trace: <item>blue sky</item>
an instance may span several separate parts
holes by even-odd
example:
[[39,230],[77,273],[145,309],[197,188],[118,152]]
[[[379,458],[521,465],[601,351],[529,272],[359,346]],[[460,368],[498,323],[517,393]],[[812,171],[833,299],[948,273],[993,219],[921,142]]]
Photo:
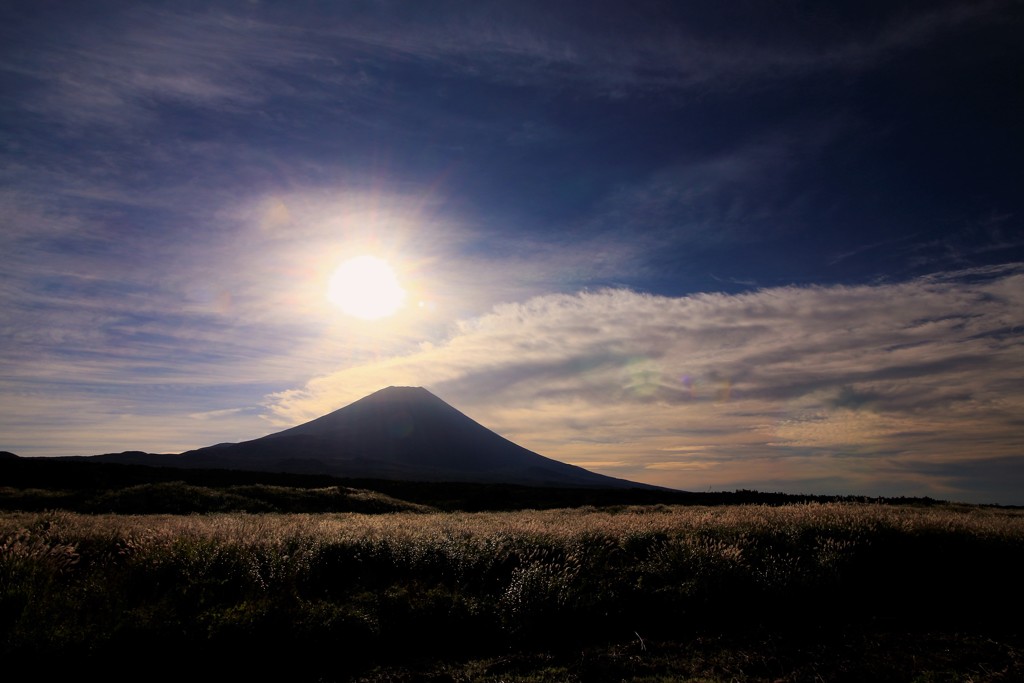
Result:
[[[643,2],[224,2],[7,2],[0,11],[0,430],[0,448],[31,456],[91,454],[132,449],[165,452],[257,437],[328,412],[387,385],[421,385],[492,429],[538,452],[615,476],[691,490],[748,488],[821,494],[922,495],[968,501],[1024,504],[1024,61],[1024,5],[998,1],[801,3]],[[352,318],[328,301],[327,283],[338,264],[365,253],[387,260],[408,295],[400,312],[373,322]]]

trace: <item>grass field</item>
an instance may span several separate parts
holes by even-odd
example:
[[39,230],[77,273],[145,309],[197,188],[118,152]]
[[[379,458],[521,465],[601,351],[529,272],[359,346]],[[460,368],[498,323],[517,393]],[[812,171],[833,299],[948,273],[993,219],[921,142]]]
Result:
[[632,506],[508,512],[420,512],[303,514],[93,515],[57,511],[0,514],[0,632],[4,660],[46,662],[52,671],[103,671],[108,679],[138,677],[126,662],[150,662],[152,676],[204,675],[283,680],[478,680],[485,681],[626,680],[783,681],[824,680],[1007,681],[1024,679],[1021,568],[1024,564],[1024,511],[949,505],[923,507],[844,503],[773,506]]

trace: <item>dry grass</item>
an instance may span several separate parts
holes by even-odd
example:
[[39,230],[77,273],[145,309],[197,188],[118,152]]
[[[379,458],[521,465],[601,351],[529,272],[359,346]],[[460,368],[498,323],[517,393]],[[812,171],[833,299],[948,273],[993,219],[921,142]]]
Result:
[[[158,656],[176,648],[229,655],[246,648],[287,648],[322,679],[397,658],[392,643],[403,642],[402,658],[429,652],[455,657],[509,651],[589,647],[601,642],[631,642],[641,636],[654,643],[726,633],[751,642],[764,642],[764,633],[814,634],[880,630],[988,633],[1001,627],[990,615],[995,604],[1011,613],[1023,606],[1016,568],[1024,558],[1024,512],[965,506],[915,507],[835,503],[782,506],[649,507],[474,513],[125,515],[87,515],[64,512],[0,514],[0,632],[5,656],[61,655],[96,660],[128,646]],[[341,647],[347,654],[341,673],[321,655]]]

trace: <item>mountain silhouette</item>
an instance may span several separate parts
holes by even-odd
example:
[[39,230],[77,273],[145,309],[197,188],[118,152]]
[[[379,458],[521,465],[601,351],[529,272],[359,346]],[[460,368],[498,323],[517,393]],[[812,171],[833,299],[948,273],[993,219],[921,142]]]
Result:
[[341,477],[425,481],[442,481],[553,486],[623,488],[656,488],[599,474],[540,455],[497,435],[421,387],[388,387],[369,395],[345,407],[301,425],[249,441],[220,444],[175,455],[160,455],[131,452],[93,456],[99,460],[195,468],[215,468],[304,473],[328,474]]

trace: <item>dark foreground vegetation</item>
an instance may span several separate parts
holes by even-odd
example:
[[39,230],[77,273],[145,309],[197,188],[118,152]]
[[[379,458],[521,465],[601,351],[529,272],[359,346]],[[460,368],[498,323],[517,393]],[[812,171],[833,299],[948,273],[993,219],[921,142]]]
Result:
[[[99,674],[104,680],[475,681],[1024,681],[1021,568],[1024,564],[1024,512],[1004,508],[817,501],[776,505],[624,505],[502,512],[432,512],[419,502],[354,487],[336,489],[335,500],[360,497],[386,514],[338,513],[85,514],[55,509],[0,513],[0,654],[5,662],[20,662],[43,681]],[[225,483],[124,482],[64,491],[83,501],[121,491],[119,506],[138,505],[162,489],[157,506],[174,505],[173,496],[201,488],[211,495],[237,487],[274,489],[287,502],[291,486],[233,480]],[[7,502],[32,491],[7,484]]]
[[924,506],[942,503],[929,498],[869,498],[857,496],[799,495],[742,490],[729,492],[693,492],[664,489],[626,489],[531,487],[517,485],[341,479],[330,476],[209,469],[183,469],[94,462],[86,459],[22,458],[0,458],[0,510],[38,511],[56,509],[91,513],[172,514],[223,512],[381,512],[414,510],[459,511],[500,511],[629,505],[721,505],[754,504],[776,505],[816,502],[850,502]]

